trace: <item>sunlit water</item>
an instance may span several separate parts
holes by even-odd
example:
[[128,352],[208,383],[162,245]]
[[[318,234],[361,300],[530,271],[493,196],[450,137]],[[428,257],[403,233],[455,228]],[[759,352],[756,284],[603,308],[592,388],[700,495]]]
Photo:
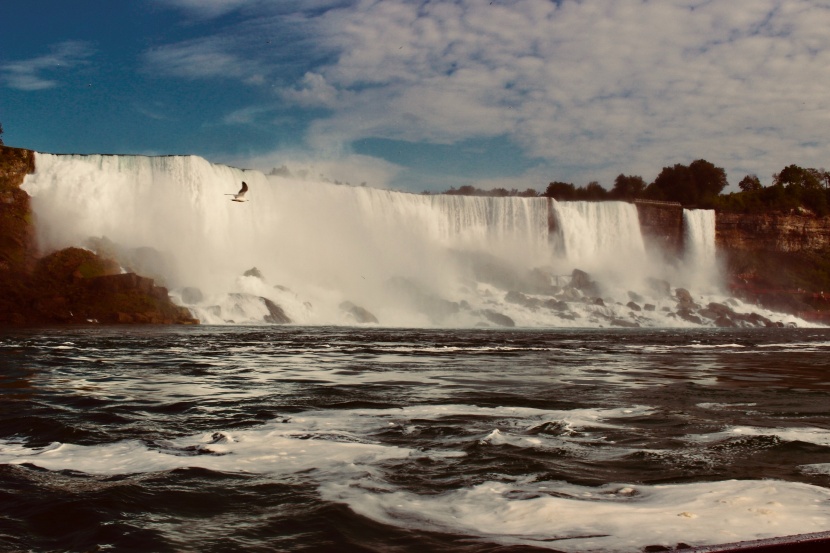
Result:
[[396,551],[519,551],[522,547],[561,551],[643,551],[646,547],[712,544],[829,530],[830,521],[830,370],[830,331],[811,329],[739,330],[422,330],[334,327],[203,327],[129,328],[103,327],[6,331],[0,339],[0,549],[31,551]]

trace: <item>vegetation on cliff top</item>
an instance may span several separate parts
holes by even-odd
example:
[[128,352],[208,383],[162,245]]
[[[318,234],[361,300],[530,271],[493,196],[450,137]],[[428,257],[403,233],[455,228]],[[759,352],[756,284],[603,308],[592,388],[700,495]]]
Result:
[[618,175],[611,190],[607,190],[595,180],[584,186],[575,186],[572,182],[552,181],[542,193],[530,188],[522,192],[501,188],[482,190],[470,185],[450,189],[443,193],[453,195],[490,196],[549,197],[562,201],[643,200],[653,200],[679,203],[683,206],[741,213],[785,212],[796,210],[806,210],[821,217],[830,214],[830,171],[823,169],[805,168],[792,164],[773,175],[773,183],[765,188],[756,175],[747,175],[739,183],[740,192],[722,193],[728,185],[725,170],[701,158],[688,165],[678,164],[664,168],[650,184],[639,175]]

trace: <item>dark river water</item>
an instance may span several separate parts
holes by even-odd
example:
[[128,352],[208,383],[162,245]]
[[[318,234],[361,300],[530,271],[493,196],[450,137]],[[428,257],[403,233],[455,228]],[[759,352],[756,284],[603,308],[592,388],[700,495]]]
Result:
[[425,330],[329,327],[201,327],[98,327],[3,331],[0,335],[0,541],[1,551],[375,551],[380,552],[653,551],[830,530],[830,329],[740,330]]

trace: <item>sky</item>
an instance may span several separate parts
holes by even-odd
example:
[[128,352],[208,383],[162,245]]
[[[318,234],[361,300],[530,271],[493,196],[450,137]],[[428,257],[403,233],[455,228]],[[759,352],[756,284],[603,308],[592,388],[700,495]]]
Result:
[[617,174],[639,175],[651,183],[663,167],[705,159],[726,170],[731,190],[747,174],[756,174],[765,185],[788,164],[830,169],[830,2],[826,0],[266,0],[28,0],[24,2],[3,1],[0,19],[0,116],[5,144],[50,153],[195,154],[217,163],[264,170],[281,167],[344,182],[416,192],[445,190],[465,185],[543,190],[550,181],[566,181],[581,186],[595,180],[610,190]]

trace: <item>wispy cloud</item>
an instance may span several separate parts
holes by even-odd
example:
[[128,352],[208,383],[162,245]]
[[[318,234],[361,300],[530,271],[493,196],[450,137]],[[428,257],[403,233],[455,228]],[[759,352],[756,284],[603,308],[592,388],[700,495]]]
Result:
[[[758,0],[743,3],[702,0],[596,0],[591,2],[538,0],[358,0],[350,1],[298,0],[284,3],[246,2],[245,19],[212,39],[162,47],[148,54],[148,59],[169,73],[187,77],[231,77],[250,82],[255,76],[282,75],[286,61],[241,39],[261,42],[264,35],[303,41],[303,49],[290,49],[307,66],[281,85],[280,103],[289,102],[301,108],[319,107],[324,114],[310,125],[307,138],[314,147],[330,149],[367,137],[446,143],[506,135],[531,158],[541,158],[574,180],[602,178],[607,185],[617,172],[651,175],[663,165],[705,157],[734,172],[755,172],[763,177],[791,162],[817,166],[830,164],[830,145],[826,130],[830,121],[830,6],[820,0]],[[226,1],[203,9],[229,9],[242,3]],[[182,6],[203,5],[185,0],[166,0]]]
[[76,67],[87,64],[90,57],[94,54],[94,50],[88,43],[79,41],[67,41],[54,45],[51,49],[51,53],[41,56],[7,63],[0,66],[0,74],[8,87],[27,91],[35,91],[53,88],[60,85],[59,77],[64,75],[70,70]]
[[262,69],[256,61],[244,58],[229,51],[220,39],[212,38],[207,38],[155,48],[144,54],[144,61],[149,70],[166,75],[191,79],[209,78],[256,79],[261,73]]

